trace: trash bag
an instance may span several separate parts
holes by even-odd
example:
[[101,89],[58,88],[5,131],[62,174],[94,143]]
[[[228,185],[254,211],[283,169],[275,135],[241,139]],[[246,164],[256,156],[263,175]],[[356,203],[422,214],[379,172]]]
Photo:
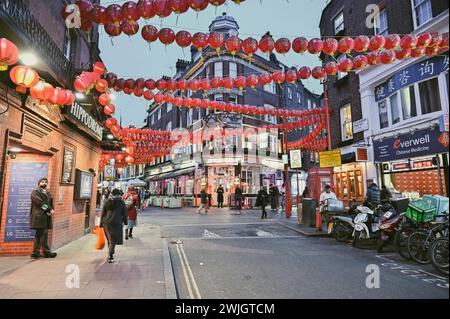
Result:
[[101,250],[105,247],[106,241],[106,235],[105,237],[104,229],[101,227],[97,227],[94,231],[94,232],[97,236],[96,247],[97,250]]

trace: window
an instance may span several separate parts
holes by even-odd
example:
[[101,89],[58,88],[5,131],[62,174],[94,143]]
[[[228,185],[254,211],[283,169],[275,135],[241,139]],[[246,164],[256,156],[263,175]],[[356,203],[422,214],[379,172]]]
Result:
[[384,100],[378,103],[378,108],[380,125],[380,129],[382,129],[388,127],[389,125],[388,117],[387,102],[388,101]]
[[161,118],[161,108],[159,108],[158,111],[158,115],[157,120],[160,120]]
[[70,33],[71,32],[67,29],[65,30],[64,41],[64,48],[63,52],[65,57],[70,61],[71,59],[71,55],[72,39]]
[[222,102],[224,101],[223,94],[215,94],[214,99],[215,101]]
[[341,113],[342,133],[342,137],[343,141],[348,140],[353,138],[353,127],[351,110],[351,106],[352,105],[348,104],[341,108]]
[[274,94],[276,94],[277,90],[276,92],[276,85],[278,85],[274,82],[272,82],[264,86],[264,90],[267,92]]
[[[264,121],[266,121],[273,124],[277,124],[277,117],[275,116],[270,115],[266,114],[265,116],[264,114]],[[266,104],[265,105],[266,108],[272,108],[270,109],[274,108],[274,106]]]
[[308,97],[307,99],[307,103],[308,109],[311,109],[312,107],[312,103],[310,99]]
[[150,118],[150,122],[152,126],[154,123],[154,114],[152,114]]
[[187,113],[187,127],[191,126],[193,123],[193,108],[190,108]]
[[233,79],[237,77],[237,64],[232,62],[230,62],[229,65],[229,77],[233,78]]
[[390,97],[390,101],[391,115],[392,124],[396,124],[396,123],[400,122],[400,116],[398,98],[398,94],[396,93]]
[[171,131],[172,129],[172,122],[171,121],[167,123],[166,126],[166,131]]
[[438,78],[435,78],[419,83],[419,93],[421,105],[422,114],[426,114],[441,111],[441,107],[439,87]]
[[288,94],[288,98],[291,100],[293,100],[293,91],[291,87],[288,87],[287,90]]
[[235,95],[230,95],[229,98],[229,103],[236,104],[237,104],[237,96]]
[[413,14],[415,27],[417,28],[426,23],[427,22],[432,19],[432,11],[431,0],[412,0],[413,2]]
[[173,105],[170,103],[167,104],[166,112],[169,113],[171,110],[172,112]]
[[297,100],[298,104],[302,104],[302,101],[300,92],[297,92]]
[[339,32],[344,30],[344,14],[342,10],[334,19],[334,28],[335,34],[338,34]]
[[374,25],[374,33],[378,35],[386,36],[389,34],[388,27],[387,16],[387,12],[388,11],[384,10],[375,18]]
[[223,63],[221,62],[216,62],[214,65],[214,76],[217,77],[223,77]]
[[402,89],[400,93],[401,95],[402,110],[403,116],[403,120],[406,120],[413,117],[417,116],[417,112],[416,105],[415,97],[414,86],[410,86],[410,87]]

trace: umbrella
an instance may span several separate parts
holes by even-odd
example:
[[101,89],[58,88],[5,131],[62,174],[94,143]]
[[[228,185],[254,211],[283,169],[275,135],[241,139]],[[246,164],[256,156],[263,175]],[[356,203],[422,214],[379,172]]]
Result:
[[128,187],[129,186],[131,186],[142,187],[147,186],[147,183],[139,179],[134,179],[127,182]]

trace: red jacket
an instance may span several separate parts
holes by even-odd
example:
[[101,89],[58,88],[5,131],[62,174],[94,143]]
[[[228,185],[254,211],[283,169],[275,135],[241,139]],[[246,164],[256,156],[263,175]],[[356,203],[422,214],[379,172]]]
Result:
[[137,208],[139,204],[138,197],[135,192],[130,192],[132,193],[128,193],[123,196],[123,200],[127,203],[127,201],[126,201],[129,196],[132,196],[134,203],[134,204],[132,207],[128,208],[128,219],[131,220],[136,220],[137,218]]

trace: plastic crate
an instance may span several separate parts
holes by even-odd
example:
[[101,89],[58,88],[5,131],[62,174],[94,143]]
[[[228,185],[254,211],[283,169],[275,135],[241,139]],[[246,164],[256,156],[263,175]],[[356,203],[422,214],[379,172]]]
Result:
[[449,212],[449,198],[447,197],[435,195],[424,195],[423,198],[424,201],[428,202],[437,209],[437,214],[448,214]]
[[435,218],[437,209],[428,201],[418,200],[419,201],[414,201],[409,204],[406,213],[406,217],[416,223],[421,223],[419,222],[434,220]]

